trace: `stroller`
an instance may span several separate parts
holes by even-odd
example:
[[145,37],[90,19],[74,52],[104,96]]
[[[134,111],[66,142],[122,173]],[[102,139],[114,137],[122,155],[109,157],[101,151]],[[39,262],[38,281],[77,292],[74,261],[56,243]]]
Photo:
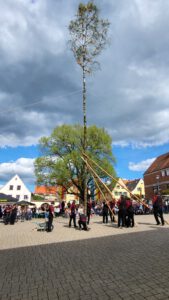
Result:
[[[47,226],[48,228],[47,223],[48,222],[42,222],[44,223],[40,222],[42,223],[36,223],[37,227],[37,231],[47,231]],[[53,231],[54,227],[53,223],[51,226],[51,231]]]

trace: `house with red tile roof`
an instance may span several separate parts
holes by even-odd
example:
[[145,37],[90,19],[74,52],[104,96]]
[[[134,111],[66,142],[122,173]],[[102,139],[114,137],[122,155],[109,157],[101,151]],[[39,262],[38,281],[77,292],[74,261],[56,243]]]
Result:
[[63,187],[59,186],[36,186],[35,189],[34,194],[37,195],[38,195],[44,198],[44,200],[58,201],[65,200],[65,191]]
[[142,178],[138,178],[140,179],[129,180],[126,182],[126,186],[130,192],[134,195],[139,196],[137,197],[144,198],[145,196],[145,191],[144,182]]
[[60,202],[64,200],[64,201],[69,202],[75,200],[79,200],[79,198],[75,195],[70,193],[74,193],[78,191],[77,190],[76,187],[70,187],[68,194],[64,188],[64,187],[58,185],[56,186],[36,186],[35,189],[34,194],[35,196],[39,196],[43,198],[45,202],[51,201],[54,202]]
[[162,193],[164,193],[165,190],[169,189],[169,151],[168,153],[158,156],[145,172],[144,175],[145,192],[145,196],[147,199],[151,199],[153,197],[154,193],[158,191]]

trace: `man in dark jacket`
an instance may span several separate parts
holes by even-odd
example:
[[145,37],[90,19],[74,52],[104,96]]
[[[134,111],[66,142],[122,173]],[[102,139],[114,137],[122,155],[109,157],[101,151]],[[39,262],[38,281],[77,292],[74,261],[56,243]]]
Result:
[[17,207],[15,203],[12,207],[10,215],[10,224],[13,225],[14,225],[17,215]]
[[70,208],[71,212],[70,210],[70,214],[69,227],[71,227],[71,223],[73,219],[74,226],[76,228],[77,227],[76,224],[76,207],[75,200],[74,200],[71,205]]
[[53,229],[53,223],[54,209],[53,205],[52,204],[48,206],[47,210],[49,214],[48,216],[47,231],[47,232],[51,232]]
[[108,223],[108,213],[109,209],[107,204],[104,200],[103,205],[103,223]]
[[163,210],[163,203],[161,195],[158,193],[157,192],[153,198],[153,202],[152,200],[153,206],[154,216],[157,223],[158,226],[160,223],[158,216],[160,217],[162,225],[164,225]]
[[87,202],[87,224],[89,225],[91,213],[92,204],[90,198]]
[[121,197],[117,203],[119,209],[118,214],[118,227],[125,227],[126,210],[126,200],[125,196],[121,195]]

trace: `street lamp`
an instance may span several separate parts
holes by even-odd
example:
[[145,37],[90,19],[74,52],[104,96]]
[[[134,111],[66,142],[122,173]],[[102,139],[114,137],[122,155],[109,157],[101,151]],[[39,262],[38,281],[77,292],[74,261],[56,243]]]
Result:
[[159,182],[160,176],[158,175],[156,175],[157,185],[157,189],[158,193],[160,189],[159,186]]

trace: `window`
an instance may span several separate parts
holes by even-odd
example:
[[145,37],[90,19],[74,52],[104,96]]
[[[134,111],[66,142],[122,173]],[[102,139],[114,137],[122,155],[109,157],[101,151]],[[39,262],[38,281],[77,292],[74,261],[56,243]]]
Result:
[[28,199],[28,195],[24,195],[24,200],[27,199]]
[[121,187],[118,185],[115,187],[118,189]]
[[169,169],[166,170],[166,175],[169,176]]
[[162,170],[161,173],[164,178],[165,175],[165,170]]
[[20,195],[16,195],[16,197],[19,201],[20,198]]
[[10,185],[9,188],[9,190],[13,190],[13,185]]
[[17,190],[21,190],[21,186],[19,184],[17,187]]

